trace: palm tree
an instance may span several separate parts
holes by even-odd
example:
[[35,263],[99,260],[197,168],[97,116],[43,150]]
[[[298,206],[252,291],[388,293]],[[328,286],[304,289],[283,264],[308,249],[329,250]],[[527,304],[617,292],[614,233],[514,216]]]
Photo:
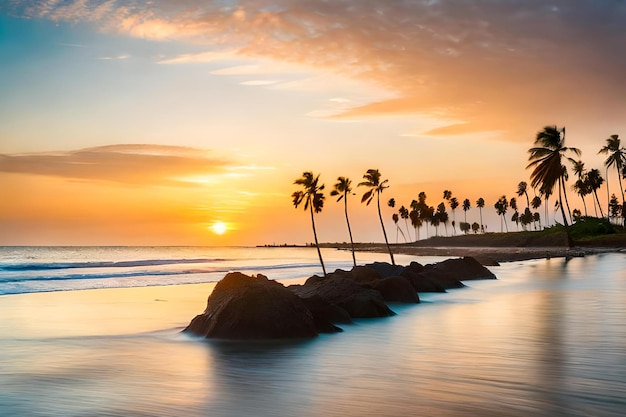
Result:
[[[621,172],[626,163],[626,148],[622,147],[618,135],[615,134],[606,139],[606,144],[599,152],[599,154],[607,154],[608,156],[604,163],[607,170],[607,198],[609,193],[608,180],[608,171],[611,166],[615,167],[618,177],[618,184],[619,182],[622,198],[622,205],[624,205],[624,193],[621,178]],[[610,205],[610,198],[609,203]]]
[[530,203],[529,198],[527,191],[527,183],[524,181],[522,181],[518,184],[517,195],[520,197],[524,195],[526,196],[527,204],[528,209],[530,207]]
[[471,204],[469,199],[465,199],[463,202],[462,208],[464,212],[464,220],[466,224],[467,222],[467,216],[466,218],[467,213],[471,208]]
[[444,200],[450,200],[450,199],[452,196],[452,192],[448,190],[444,190],[443,195]]
[[578,178],[572,187],[573,190],[581,197],[583,204],[585,212],[585,216],[588,216],[586,204],[584,197],[590,193],[590,191],[587,182],[583,179]]
[[449,219],[449,215],[446,211],[445,206],[443,202],[441,202],[437,207],[436,216],[439,223],[443,223],[446,233],[446,237],[447,235],[447,224]]
[[481,197],[476,201],[476,207],[479,208],[480,218],[480,226],[481,232],[484,232],[483,220],[482,217],[482,208],[483,208],[485,204],[485,200]]
[[534,187],[540,185],[541,189],[552,191],[555,185],[558,183],[559,195],[559,203],[565,227],[569,226],[568,225],[562,202],[562,195],[566,193],[565,186],[565,177],[567,173],[566,169],[562,162],[565,153],[569,151],[579,156],[582,152],[576,148],[569,148],[564,146],[565,140],[565,128],[559,129],[555,126],[546,126],[543,130],[537,133],[534,147],[528,150],[530,154],[528,168],[533,168],[531,175],[531,186]]
[[315,242],[317,250],[324,276],[326,276],[326,272],[319,245],[314,220],[314,212],[319,214],[322,210],[325,197],[322,191],[326,188],[323,184],[319,186],[319,173],[316,177],[311,171],[303,172],[302,177],[295,180],[293,184],[302,186],[303,190],[295,191],[292,195],[293,203],[296,209],[304,201],[304,210],[310,209],[311,219]]
[[351,184],[351,180],[346,177],[341,176],[337,178],[337,183],[334,184],[334,188],[329,195],[334,196],[339,196],[336,202],[340,202],[343,198],[344,202],[344,211],[349,234],[350,239],[353,262],[354,266],[357,267],[355,255],[355,251],[349,218],[348,213],[348,195],[350,195],[352,191]]
[[420,240],[420,235],[419,230],[423,223],[422,216],[421,218],[420,210],[412,205],[413,209],[410,211],[409,216],[411,223],[415,230],[416,242]]
[[410,234],[409,228],[408,227],[409,211],[406,207],[402,205],[399,209],[398,214],[399,212],[400,218],[404,219],[407,232],[407,235],[409,240],[411,239]]
[[508,226],[506,223],[506,219],[505,217],[509,204],[507,200],[506,196],[502,195],[499,199],[494,205],[499,216],[502,216],[501,221],[501,234],[503,231],[503,221],[508,233]]
[[[538,196],[534,196],[534,197],[531,201],[531,207],[534,209],[532,210],[537,210],[542,204],[542,199]],[[534,214],[533,215],[533,222],[537,223],[536,222]],[[539,213],[537,211],[535,214],[539,215]],[[536,223],[534,226],[536,230]],[[541,227],[541,226],[542,225],[538,226]]]
[[364,186],[370,189],[364,193],[361,202],[366,202],[366,205],[369,205],[376,194],[378,213],[380,222],[388,251],[393,265],[395,265],[394,257],[388,242],[387,235],[385,230],[380,207],[380,195],[388,186],[388,179],[381,181],[381,175],[378,169],[369,169],[363,177],[366,180],[358,184],[358,186]]
[[456,197],[453,197],[449,200],[449,204],[452,211],[453,217],[452,225],[453,227],[453,234],[456,234],[455,223],[456,225],[455,211],[457,207],[458,209],[459,203]]
[[514,196],[510,201],[509,206],[515,211],[511,220],[516,223],[517,229],[519,232],[519,226],[520,216],[518,211],[517,202],[516,198]]
[[604,217],[602,207],[601,207],[597,193],[604,181],[599,170],[595,169],[591,169],[586,175],[585,180],[590,192],[593,193],[595,198],[594,203],[594,209],[597,218],[597,207],[599,207],[601,216]]

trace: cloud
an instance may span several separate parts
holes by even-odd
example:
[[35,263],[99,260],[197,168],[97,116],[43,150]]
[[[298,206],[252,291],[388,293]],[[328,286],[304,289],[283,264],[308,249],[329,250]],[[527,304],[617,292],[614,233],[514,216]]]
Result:
[[[367,117],[385,114],[425,114],[452,121],[447,129],[439,129],[431,134],[446,134],[482,131],[506,131],[514,134],[542,123],[589,118],[618,118],[626,114],[626,54],[622,53],[626,40],[626,3],[621,1],[555,0],[549,3],[539,0],[513,0],[502,2],[475,0],[381,2],[374,0],[359,0],[335,2],[307,0],[241,0],[210,2],[197,0],[115,1],[76,0],[33,2],[23,13],[58,20],[95,22],[102,30],[151,39],[174,39],[207,47],[206,55],[194,53],[166,59],[160,63],[214,62],[218,58],[262,59],[306,66],[385,88],[390,94],[344,110],[334,117]],[[242,71],[236,66],[220,70],[224,73]]]
[[231,162],[214,156],[209,151],[186,147],[140,144],[119,144],[62,152],[11,154],[0,154],[0,172],[52,176],[73,179],[109,181],[120,183],[152,185],[168,185],[184,182],[181,178],[197,175],[224,174],[227,168],[231,166]]
[[107,56],[99,57],[96,59],[103,60],[122,60],[129,59],[130,57],[130,55],[124,54],[123,55],[111,56]]
[[250,81],[245,81],[240,83],[241,85],[252,86],[264,86],[271,85],[281,82],[278,80],[248,80]]

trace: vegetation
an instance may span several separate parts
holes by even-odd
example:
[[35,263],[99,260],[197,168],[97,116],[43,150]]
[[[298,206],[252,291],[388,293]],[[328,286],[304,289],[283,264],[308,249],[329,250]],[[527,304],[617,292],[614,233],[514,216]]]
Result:
[[303,172],[302,176],[294,181],[294,185],[300,185],[304,189],[295,191],[292,195],[292,200],[296,209],[302,203],[304,202],[304,210],[309,209],[316,247],[322,268],[324,276],[326,276],[326,272],[325,267],[321,253],[315,226],[314,212],[319,214],[322,210],[325,197],[322,191],[326,188],[323,184],[319,185],[319,173],[316,177],[311,171]]
[[385,189],[389,187],[387,179],[381,181],[381,175],[378,169],[369,169],[363,176],[364,181],[358,184],[358,186],[363,186],[369,188],[362,197],[361,203],[365,202],[368,206],[376,195],[378,214],[386,245],[393,265],[395,265],[395,261],[390,247],[385,229],[380,207],[380,195]]
[[338,177],[333,189],[330,194],[332,196],[339,196],[336,202],[340,202],[343,198],[344,204],[344,209],[346,221],[350,239],[353,262],[354,266],[357,266],[356,261],[354,244],[348,213],[348,207],[347,203],[348,199],[348,195],[350,195],[352,191],[351,184],[351,180],[346,177],[341,176]]
[[[626,213],[625,196],[621,179],[626,178],[626,148],[622,147],[618,135],[611,135],[599,152],[608,156],[604,163],[607,173],[612,167],[617,172],[622,201],[615,193],[610,193],[607,181],[598,169],[587,170],[583,160],[570,157],[582,155],[579,149],[565,146],[565,128],[546,126],[536,134],[534,146],[528,150],[529,155],[527,169],[531,169],[530,182],[520,181],[515,192],[516,196],[508,200],[504,194],[492,205],[501,222],[500,233],[508,232],[507,213],[511,208],[510,220],[523,230],[516,241],[520,243],[533,240],[527,236],[535,236],[542,241],[563,241],[554,238],[554,234],[564,233],[568,243],[577,242],[588,244],[606,241],[606,236],[623,230],[623,224]],[[428,225],[433,227],[437,239],[440,225],[444,226],[446,237],[448,233],[447,225],[451,222],[445,205],[452,211],[452,235],[456,235],[456,209],[460,206],[463,210],[463,221],[458,224],[463,236],[469,239],[471,234],[483,234],[487,231],[483,219],[483,209],[486,203],[482,196],[476,200],[480,222],[468,223],[468,212],[472,207],[470,199],[453,197],[451,190],[445,189],[442,195],[442,201],[433,205],[428,205],[426,193],[422,191],[408,205],[401,205],[391,216],[397,231],[396,244],[401,233],[405,242],[421,240],[421,228],[426,226],[426,238],[428,238]],[[319,183],[319,176],[307,171],[293,183],[303,188],[292,193],[293,203],[296,208],[304,202],[304,210],[309,210],[315,243],[324,274],[326,273],[316,232],[315,214],[322,212],[324,197],[324,185]],[[391,263],[395,265],[395,259],[388,240],[380,205],[380,194],[389,187],[387,179],[382,179],[378,169],[369,169],[363,176],[364,180],[357,185],[367,188],[360,201],[368,205],[376,198],[377,211]],[[348,212],[348,196],[352,193],[351,180],[346,177],[338,177],[331,195],[344,202],[344,213],[350,239],[353,262],[356,267],[355,247]],[[570,187],[581,199],[583,212],[579,209],[570,210],[566,186],[569,176],[565,161],[569,161],[574,177]],[[556,222],[552,227],[549,215],[549,198],[557,190],[557,200],[553,206],[561,213],[562,225]],[[607,210],[605,215],[598,193],[604,184],[607,189]],[[395,198],[390,198],[387,205],[395,210],[397,202]],[[593,217],[586,199],[590,195],[593,205]],[[539,210],[543,203],[545,211],[543,222]],[[519,203],[517,197],[526,199],[525,207]],[[414,240],[409,227],[409,221],[414,231]],[[404,232],[399,220],[404,220]]]

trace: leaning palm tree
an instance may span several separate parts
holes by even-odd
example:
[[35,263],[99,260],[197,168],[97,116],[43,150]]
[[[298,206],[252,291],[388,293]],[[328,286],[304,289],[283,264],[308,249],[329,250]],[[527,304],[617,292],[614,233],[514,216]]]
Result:
[[590,190],[587,182],[583,179],[577,179],[572,188],[581,198],[582,200],[585,212],[585,216],[588,216],[586,204],[585,200],[585,196],[589,194]]
[[482,208],[483,208],[485,204],[485,200],[481,197],[476,201],[476,207],[479,208],[480,218],[480,226],[481,232],[484,232],[483,220],[482,217]]
[[400,218],[404,219],[407,232],[408,239],[410,240],[411,239],[410,232],[408,227],[409,211],[406,207],[402,205],[399,209],[398,214],[399,212]]
[[531,186],[534,187],[540,186],[543,190],[551,192],[558,183],[559,194],[559,204],[563,218],[564,224],[567,228],[568,225],[562,201],[563,195],[566,192],[565,187],[565,177],[567,172],[562,162],[566,152],[572,152],[577,155],[581,153],[579,149],[570,147],[565,147],[565,128],[559,129],[555,126],[547,126],[536,134],[535,146],[527,151],[530,152],[528,168],[533,168],[531,175]]
[[607,170],[607,197],[609,193],[608,180],[608,171],[611,166],[615,167],[618,177],[618,184],[619,182],[622,198],[622,205],[624,205],[624,192],[621,180],[621,172],[624,166],[626,166],[626,148],[622,148],[618,134],[615,134],[606,139],[606,145],[598,152],[601,154],[607,154],[608,156],[604,163]]
[[349,218],[348,213],[348,207],[347,203],[348,199],[348,195],[350,195],[352,191],[351,184],[351,180],[346,177],[342,176],[338,177],[333,189],[330,194],[332,196],[339,196],[337,202],[344,200],[344,212],[350,239],[353,262],[354,266],[357,267],[355,255],[355,251]]
[[387,179],[381,181],[381,175],[378,169],[369,169],[362,177],[366,180],[358,184],[358,186],[363,186],[370,189],[364,193],[361,202],[366,202],[366,205],[369,205],[376,194],[378,213],[386,245],[393,265],[395,265],[394,257],[388,242],[387,235],[385,230],[380,207],[380,195],[385,189],[389,187]]
[[296,191],[292,194],[293,202],[296,209],[304,201],[304,210],[310,209],[311,220],[315,243],[322,268],[324,276],[326,276],[326,272],[319,245],[314,220],[314,212],[319,214],[322,210],[325,197],[322,191],[326,188],[323,184],[319,186],[319,173],[316,177],[311,171],[303,172],[302,177],[295,180],[293,184],[302,186],[303,190]]
[[[602,208],[598,197],[597,192],[601,187],[604,182],[604,178],[601,175],[600,171],[597,169],[591,169],[586,176],[586,180],[590,189],[593,193],[595,197],[594,208],[596,203],[600,210],[601,217],[604,217]],[[597,211],[596,216],[597,218]]]
[[[538,196],[535,195],[533,199],[531,201],[531,207],[534,209],[532,210],[537,210],[542,204],[542,199]],[[533,221],[535,224],[534,226],[536,230],[536,224],[535,217],[533,214]],[[535,214],[539,215],[539,213],[537,211]]]

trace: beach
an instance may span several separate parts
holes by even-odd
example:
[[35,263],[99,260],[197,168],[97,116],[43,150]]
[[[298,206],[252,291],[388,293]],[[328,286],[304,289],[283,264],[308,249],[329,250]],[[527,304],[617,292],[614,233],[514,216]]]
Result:
[[[626,311],[626,257],[617,252],[570,259],[560,258],[510,262],[490,268],[499,279],[467,282],[468,287],[439,294],[420,294],[423,303],[416,305],[391,304],[396,316],[380,319],[362,319],[343,327],[343,332],[303,341],[258,342],[233,342],[200,339],[180,333],[193,317],[203,311],[214,283],[61,291],[0,296],[0,404],[4,416],[221,416],[244,415],[269,416],[393,416],[411,413],[452,416],[554,416],[619,416],[626,405],[626,351],[624,347]],[[285,284],[297,283],[303,278],[282,279]],[[412,258],[400,256],[403,263]],[[317,256],[312,248],[310,258]]]

